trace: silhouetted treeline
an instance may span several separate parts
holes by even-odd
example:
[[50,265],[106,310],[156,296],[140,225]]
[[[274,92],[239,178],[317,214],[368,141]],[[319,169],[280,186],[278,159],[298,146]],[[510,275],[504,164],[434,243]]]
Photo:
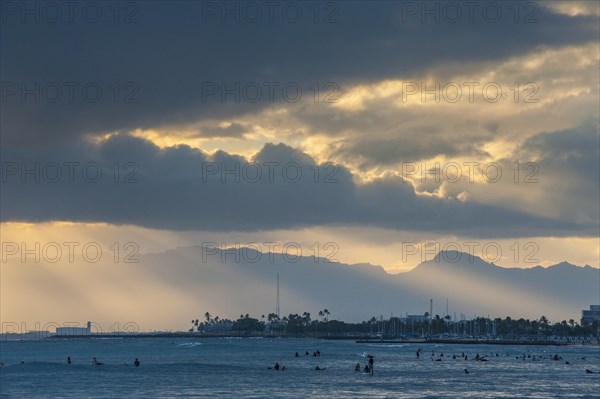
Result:
[[209,335],[275,336],[316,337],[336,336],[396,338],[461,337],[471,338],[484,337],[499,337],[505,339],[529,338],[534,339],[543,339],[598,338],[598,321],[581,325],[573,319],[553,323],[543,316],[536,320],[504,318],[489,318],[479,317],[468,320],[453,320],[450,316],[440,317],[439,315],[429,318],[427,313],[419,319],[392,317],[386,319],[373,317],[369,320],[355,323],[329,319],[330,312],[325,309],[318,312],[318,319],[312,319],[310,313],[292,314],[281,318],[273,313],[256,318],[241,314],[237,320],[221,319],[206,312],[203,320],[193,318],[191,332],[198,332]]

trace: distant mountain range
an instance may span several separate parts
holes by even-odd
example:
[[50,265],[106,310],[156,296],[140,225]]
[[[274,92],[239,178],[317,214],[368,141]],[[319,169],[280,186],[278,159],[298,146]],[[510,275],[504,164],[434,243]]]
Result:
[[[433,314],[446,315],[446,299],[450,315],[539,318],[542,314],[554,321],[573,319],[579,320],[581,310],[600,302],[600,269],[587,266],[582,267],[563,262],[553,266],[524,269],[500,267],[465,253],[443,252],[406,273],[389,274],[381,267],[368,264],[353,264],[328,263],[323,259],[302,256],[294,262],[280,254],[266,254],[249,249],[236,261],[234,254],[217,252],[203,258],[202,246],[175,249],[155,254],[138,255],[139,263],[103,263],[61,266],[54,265],[9,263],[2,266],[3,314],[10,303],[3,300],[14,295],[32,300],[40,317],[67,308],[74,301],[83,304],[86,313],[73,314],[72,320],[100,317],[108,321],[117,309],[141,320],[154,319],[157,326],[172,325],[179,319],[186,329],[186,322],[193,317],[201,318],[206,311],[221,317],[235,318],[242,313],[249,313],[255,317],[275,311],[276,275],[280,275],[280,299],[282,315],[307,311],[315,317],[318,311],[327,308],[331,313],[330,318],[349,321],[363,321],[375,316],[422,314],[429,310],[429,300],[434,299]],[[21,287],[18,293],[10,292],[12,287]]]
[[202,247],[188,247],[144,257],[139,263],[175,286],[196,291],[198,297],[214,303],[213,311],[236,315],[240,313],[264,314],[275,310],[276,274],[280,274],[280,301],[283,314],[317,311],[326,308],[338,319],[357,321],[380,315],[422,314],[429,309],[429,300],[434,299],[434,314],[446,315],[446,299],[450,315],[485,315],[539,318],[542,314],[552,319],[579,319],[581,310],[600,301],[600,270],[589,266],[581,267],[564,262],[553,266],[524,269],[500,267],[468,254],[449,251],[439,253],[434,259],[422,263],[408,273],[389,274],[381,267],[368,264],[354,264],[328,263],[323,259],[302,256],[295,262],[279,254],[263,254],[248,248],[237,262],[231,253],[218,253],[206,257],[206,262],[202,262]]

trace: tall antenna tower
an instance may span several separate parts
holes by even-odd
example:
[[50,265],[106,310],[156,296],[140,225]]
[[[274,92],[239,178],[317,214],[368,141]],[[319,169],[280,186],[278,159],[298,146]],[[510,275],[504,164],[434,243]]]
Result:
[[280,316],[280,303],[279,284],[279,271],[277,274],[277,279],[276,298],[276,314],[279,319]]
[[433,316],[433,299],[430,299],[430,308],[429,317],[430,321],[432,320]]

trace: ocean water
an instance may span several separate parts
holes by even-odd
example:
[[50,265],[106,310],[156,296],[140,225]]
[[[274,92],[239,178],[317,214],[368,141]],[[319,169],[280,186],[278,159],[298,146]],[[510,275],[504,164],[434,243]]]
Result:
[[[126,339],[50,339],[38,341],[0,341],[0,360],[5,363],[0,369],[0,392],[2,398],[297,398],[587,398],[600,398],[600,374],[586,374],[586,368],[600,373],[600,350],[596,347],[569,346],[563,347],[472,345],[396,344],[358,344],[352,341],[330,341],[303,339],[207,339],[130,338]],[[363,368],[367,361],[367,354],[375,355],[374,376],[353,371],[357,361]],[[523,354],[547,356],[543,361],[514,359]],[[276,362],[287,367],[287,371],[279,372],[266,370]],[[477,353],[488,356],[489,361],[483,362],[472,360]],[[450,358],[462,352],[468,355],[469,360]],[[92,366],[93,356],[106,364],[100,366]],[[431,361],[432,350],[437,359],[443,351],[443,361]],[[137,356],[142,365],[137,369],[131,365]],[[564,359],[558,362],[549,358],[556,353]],[[422,351],[421,359],[416,359],[415,350],[420,347]],[[322,352],[320,358],[311,355],[315,350]],[[71,356],[72,364],[66,365],[66,356]],[[316,365],[327,370],[314,371]],[[299,358],[294,357],[295,352],[301,353]],[[305,350],[312,356],[304,356]]]

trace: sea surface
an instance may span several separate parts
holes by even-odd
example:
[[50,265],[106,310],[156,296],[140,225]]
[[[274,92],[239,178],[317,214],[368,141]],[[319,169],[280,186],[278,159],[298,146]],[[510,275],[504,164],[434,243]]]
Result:
[[[586,368],[600,373],[600,348],[587,346],[524,346],[401,344],[358,344],[353,341],[331,341],[304,339],[156,338],[50,339],[35,341],[0,341],[0,348],[0,394],[4,398],[305,398],[600,398],[600,374],[586,374]],[[364,368],[368,354],[374,355],[374,375],[353,371],[357,362]],[[514,358],[523,354],[547,357],[541,360]],[[286,371],[268,371],[276,362],[286,367]],[[487,356],[487,362],[473,360],[477,353]],[[91,365],[93,356],[105,364],[100,366]],[[132,365],[135,358],[139,358],[141,365],[138,369]],[[556,353],[563,358],[558,361],[549,359]],[[419,360],[415,353],[419,346],[423,351]],[[311,356],[317,350],[321,352],[321,357]],[[72,365],[66,364],[67,355],[71,357]],[[465,360],[460,356],[463,351],[470,360]],[[326,370],[315,371],[316,365]]]

